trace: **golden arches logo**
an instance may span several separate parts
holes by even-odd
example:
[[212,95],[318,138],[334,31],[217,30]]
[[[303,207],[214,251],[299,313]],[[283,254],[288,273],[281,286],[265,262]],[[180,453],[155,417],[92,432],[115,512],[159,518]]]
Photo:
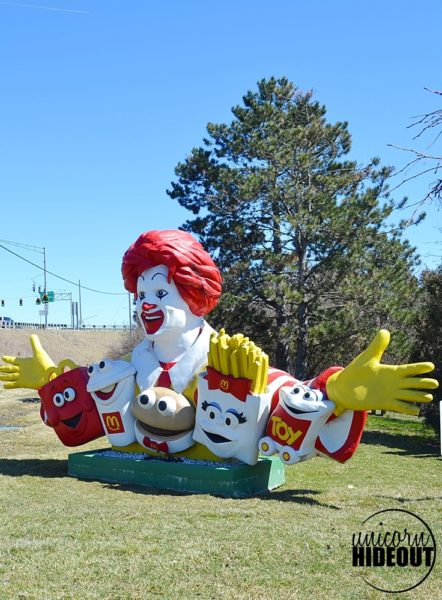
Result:
[[122,425],[121,421],[117,415],[115,414],[109,414],[105,416],[105,424],[108,431],[110,433],[120,432],[122,429]]
[[229,381],[226,379],[222,379],[220,383],[220,386],[222,390],[227,391],[229,388]]

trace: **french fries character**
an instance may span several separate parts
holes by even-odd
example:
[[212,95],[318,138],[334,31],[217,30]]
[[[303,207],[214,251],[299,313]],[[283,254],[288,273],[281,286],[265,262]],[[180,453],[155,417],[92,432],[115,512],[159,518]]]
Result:
[[237,459],[247,464],[256,464],[258,457],[258,442],[264,431],[269,417],[272,400],[275,390],[282,382],[294,382],[286,373],[279,377],[269,376],[267,355],[240,334],[230,337],[222,329],[219,334],[214,334],[211,339],[207,371],[200,375],[198,387],[198,401],[195,420],[194,440],[204,445],[214,454],[219,457]]

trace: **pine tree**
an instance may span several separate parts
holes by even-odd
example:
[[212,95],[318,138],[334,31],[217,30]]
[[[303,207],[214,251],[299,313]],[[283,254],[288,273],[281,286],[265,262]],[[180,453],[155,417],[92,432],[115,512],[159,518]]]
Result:
[[[430,375],[441,382],[442,372],[442,265],[434,270],[424,271],[421,276],[422,293],[420,299],[418,314],[415,326],[416,330],[415,335],[416,342],[412,356],[413,361],[429,360],[435,364],[436,370]],[[440,414],[439,403],[442,399],[442,391],[440,386],[433,394],[434,398],[433,402],[422,405],[421,412],[427,424],[434,428],[436,432],[440,433]]]
[[[302,379],[334,356],[335,361],[349,359],[362,348],[377,328],[387,326],[395,320],[403,325],[409,317],[416,283],[410,271],[415,261],[414,250],[401,238],[404,222],[389,232],[385,224],[395,205],[386,196],[386,181],[392,170],[379,166],[378,158],[363,167],[346,158],[351,148],[351,139],[346,122],[327,123],[325,108],[313,99],[312,92],[302,93],[286,78],[259,81],[257,91],[249,91],[243,98],[243,103],[233,108],[233,121],[229,124],[208,124],[208,138],[176,167],[177,178],[168,194],[196,216],[182,225],[185,230],[195,233],[217,261],[224,278],[223,298],[212,319],[214,325],[246,333],[269,352],[274,365],[294,373]],[[405,346],[399,335],[398,348]]]

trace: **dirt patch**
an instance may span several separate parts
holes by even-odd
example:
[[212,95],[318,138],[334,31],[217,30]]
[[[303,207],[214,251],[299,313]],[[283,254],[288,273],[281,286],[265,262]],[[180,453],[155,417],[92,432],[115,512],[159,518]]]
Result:
[[0,358],[4,355],[26,357],[31,356],[32,352],[29,339],[32,334],[37,334],[43,347],[56,364],[64,358],[69,358],[80,365],[86,365],[93,362],[97,362],[105,357],[116,357],[125,353],[119,350],[133,347],[137,342],[137,336],[133,332],[132,339],[128,331],[76,331],[72,330],[64,331],[19,329],[0,329]]

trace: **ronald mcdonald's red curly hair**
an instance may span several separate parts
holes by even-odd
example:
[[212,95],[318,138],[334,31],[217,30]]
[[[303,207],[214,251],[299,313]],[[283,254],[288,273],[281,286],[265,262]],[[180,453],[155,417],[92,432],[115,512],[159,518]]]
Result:
[[188,305],[192,313],[198,316],[203,316],[209,313],[217,305],[221,292],[222,277],[220,273],[209,254],[205,251],[202,245],[189,233],[179,230],[156,230],[142,233],[124,254],[122,264],[122,274],[125,287],[129,292],[136,293],[138,277],[147,269],[159,265],[166,265],[169,271],[168,275],[169,281],[173,280],[183,298]]

